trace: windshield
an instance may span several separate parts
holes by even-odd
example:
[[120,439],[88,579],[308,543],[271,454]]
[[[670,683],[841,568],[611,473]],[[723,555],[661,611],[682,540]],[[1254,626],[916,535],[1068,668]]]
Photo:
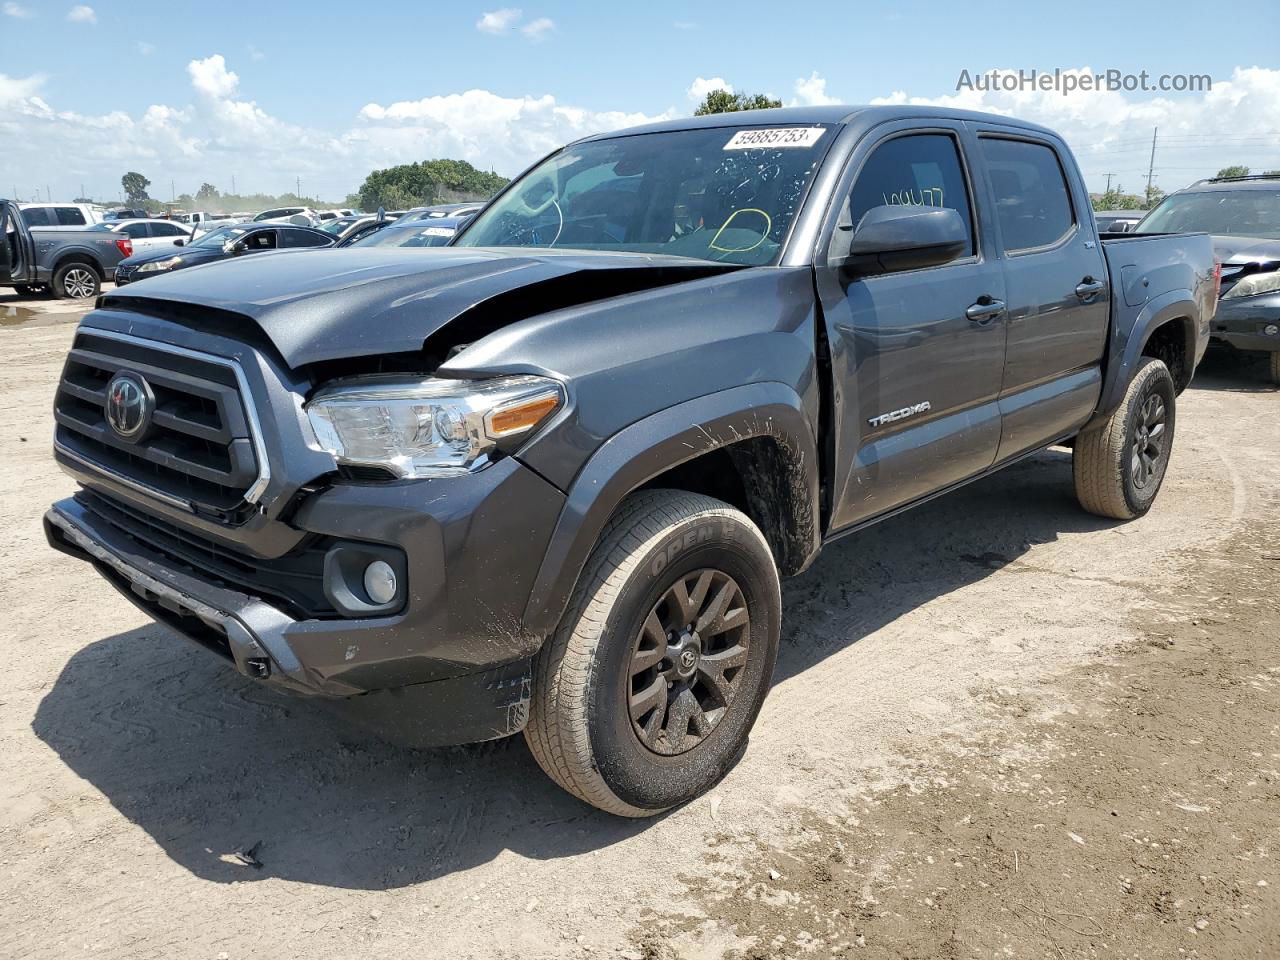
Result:
[[190,246],[209,247],[216,247],[235,239],[247,231],[245,227],[223,227],[208,232],[191,241]]
[[771,263],[777,256],[808,185],[832,138],[826,126],[780,128],[724,127],[629,136],[574,145],[546,160],[516,183],[474,220],[454,245],[565,248],[654,253],[751,265]]
[[420,222],[405,226],[390,226],[354,241],[350,246],[357,247],[421,247],[446,245],[457,231],[451,226],[430,225]]
[[1159,204],[1138,226],[1134,232],[1150,233],[1203,231],[1211,234],[1280,239],[1280,190],[1240,190],[1236,191],[1206,191],[1171,195]]
[[339,234],[347,227],[351,225],[356,221],[352,218],[343,219],[329,220],[319,225],[318,229],[331,234]]
[[111,221],[109,222],[102,222],[94,224],[86,228],[87,229],[93,231],[111,231],[120,225],[120,221]]

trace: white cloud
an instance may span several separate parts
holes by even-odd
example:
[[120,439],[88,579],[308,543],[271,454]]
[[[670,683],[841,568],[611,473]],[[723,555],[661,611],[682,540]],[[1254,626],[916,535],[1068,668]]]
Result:
[[689,100],[696,102],[702,101],[708,93],[719,89],[723,89],[730,93],[734,93],[734,87],[723,78],[718,76],[707,78],[697,76],[686,91]]
[[546,34],[554,29],[555,25],[551,19],[543,17],[536,19],[521,27],[521,33],[529,39],[534,41],[538,41],[544,38]]
[[675,21],[672,25],[674,29],[681,30],[692,30],[697,28],[697,23],[690,21]]
[[148,56],[152,54],[157,50],[154,44],[144,41],[138,41],[137,48],[139,53],[144,56]]
[[116,111],[98,116],[58,110],[41,98],[46,78],[0,76],[0,142],[5,144],[5,173],[19,183],[48,181],[49,156],[60,157],[53,192],[73,196],[81,180],[96,197],[115,197],[121,174],[135,168],[158,182],[175,179],[178,192],[193,191],[204,180],[229,189],[229,171],[235,171],[241,191],[283,192],[301,175],[309,192],[336,200],[355,190],[369,170],[417,160],[451,156],[510,176],[561,144],[590,134],[665,119],[675,113],[650,114],[590,110],[561,102],[551,95],[507,97],[482,89],[412,100],[368,104],[346,123],[329,130],[308,128],[271,115],[243,93],[241,81],[222,55],[214,54],[187,64],[189,86],[185,97],[176,92],[172,104],[153,104],[139,115]]
[[246,47],[251,59],[256,62],[264,60],[267,55],[253,44],[249,43]]
[[[1051,127],[1067,140],[1094,189],[1102,189],[1109,172],[1130,192],[1138,192],[1144,183],[1153,128],[1159,128],[1155,166],[1158,184],[1167,191],[1179,188],[1197,177],[1209,176],[1225,165],[1240,163],[1259,170],[1276,168],[1274,160],[1280,148],[1280,70],[1256,66],[1234,68],[1229,80],[1217,80],[1209,93],[1139,99],[1139,95],[1105,91],[1076,91],[1066,96],[1054,91],[987,92],[967,89],[939,97],[917,97],[900,90],[870,102],[878,104],[929,104],[1015,116]],[[1063,73],[1094,73],[1086,66]]]
[[71,22],[97,24],[97,17],[93,8],[86,5],[76,5],[71,8],[67,14],[66,19]]
[[483,13],[482,17],[476,22],[476,28],[482,32],[498,34],[512,27],[522,17],[522,11],[517,8],[503,8],[493,11]]
[[224,57],[218,53],[202,60],[194,60],[189,63],[187,68],[194,88],[200,93],[212,98],[228,98],[235,92],[239,82],[238,75],[227,70]]
[[32,19],[35,15],[34,11],[15,2],[5,2],[2,8],[4,15],[12,18],[21,19]]
[[809,106],[835,104],[841,102],[837,99],[826,94],[826,80],[815,71],[807,78],[798,78],[794,85],[795,98],[790,105],[805,105]]

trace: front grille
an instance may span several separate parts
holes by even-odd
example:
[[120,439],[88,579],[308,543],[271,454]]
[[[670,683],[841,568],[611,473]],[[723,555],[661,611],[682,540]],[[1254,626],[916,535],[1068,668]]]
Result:
[[[241,394],[237,370],[228,361],[86,329],[78,333],[66,362],[55,401],[56,443],[65,451],[125,483],[229,523],[246,501],[255,499],[263,477],[250,426],[251,418]],[[145,380],[155,398],[151,426],[133,443],[116,432],[106,420],[107,387],[112,378],[123,371]]]
[[114,499],[82,489],[75,497],[84,507],[145,549],[163,556],[170,567],[223,587],[256,597],[300,619],[323,619],[339,617],[326,596],[323,585],[324,558],[332,543],[326,538],[313,536],[281,557],[262,559],[227,547],[195,532],[144,513]]
[[117,266],[115,272],[115,284],[122,285],[131,282],[137,270],[137,266]]

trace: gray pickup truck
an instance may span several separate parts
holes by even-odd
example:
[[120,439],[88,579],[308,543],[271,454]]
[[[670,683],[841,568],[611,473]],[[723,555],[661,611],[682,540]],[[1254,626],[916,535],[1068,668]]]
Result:
[[651,816],[715,785],[741,753],[771,681],[783,616],[778,579],[806,569],[826,543],[1058,443],[1074,448],[1074,487],[1084,510],[1123,521],[1149,510],[1169,464],[1177,400],[1204,352],[1219,279],[1207,234],[1100,239],[1074,158],[1054,132],[1005,117],[913,107],[789,109],[686,119],[584,139],[554,153],[515,180],[445,247],[270,254],[191,269],[106,295],[77,331],[56,398],[55,458],[81,485],[45,515],[50,544],[88,562],[146,612],[217,654],[253,681],[304,694],[427,743],[456,743],[523,734],[552,779],[587,802],[622,816]]
[[0,199],[0,287],[12,287],[23,295],[50,290],[59,298],[90,299],[98,296],[103,281],[112,276],[116,265],[134,252],[129,237],[119,233],[77,229],[28,227],[15,202]]

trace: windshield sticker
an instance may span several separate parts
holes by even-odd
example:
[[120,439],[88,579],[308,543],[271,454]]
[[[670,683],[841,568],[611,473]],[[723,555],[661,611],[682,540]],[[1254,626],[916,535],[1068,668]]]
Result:
[[452,228],[440,227],[429,227],[422,231],[421,235],[426,236],[452,237],[456,231]]
[[746,129],[737,131],[725,145],[724,150],[743,150],[761,148],[807,148],[815,145],[825,132],[825,128],[819,127],[799,128]]

